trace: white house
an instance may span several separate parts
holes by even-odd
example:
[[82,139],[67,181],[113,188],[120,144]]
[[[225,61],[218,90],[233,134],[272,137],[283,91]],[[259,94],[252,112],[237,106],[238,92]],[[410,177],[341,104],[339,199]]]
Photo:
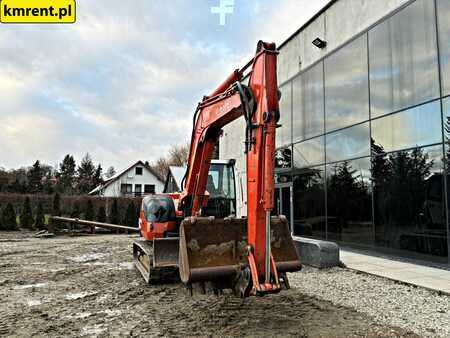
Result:
[[107,197],[137,197],[149,194],[162,193],[164,188],[164,182],[162,182],[148,164],[141,161],[138,161],[126,169],[118,173],[104,182],[89,193],[91,195],[97,195]]

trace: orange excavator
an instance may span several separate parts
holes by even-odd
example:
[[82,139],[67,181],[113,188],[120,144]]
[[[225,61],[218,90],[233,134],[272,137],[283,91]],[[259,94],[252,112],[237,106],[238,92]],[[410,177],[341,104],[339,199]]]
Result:
[[[275,134],[280,115],[279,106],[280,93],[277,86],[277,50],[275,44],[260,41],[253,59],[242,68],[234,71],[211,95],[205,96],[196,109],[193,120],[193,128],[187,170],[182,184],[183,192],[150,196],[143,199],[139,223],[144,240],[133,243],[134,263],[148,283],[162,282],[167,272],[179,273],[182,282],[190,286],[195,282],[212,282],[218,289],[231,288],[240,297],[278,292],[289,285],[286,273],[300,270],[301,266],[285,216],[270,216],[274,205]],[[213,152],[224,127],[241,116],[246,118],[246,136],[245,143],[247,182],[247,218],[237,218],[232,214],[221,217],[205,215],[211,190],[215,189],[214,196],[220,196],[226,184],[230,185],[230,176],[223,170],[221,175],[211,174],[210,169]],[[221,209],[228,213],[233,209],[225,206]],[[248,76],[248,86],[242,83]]]

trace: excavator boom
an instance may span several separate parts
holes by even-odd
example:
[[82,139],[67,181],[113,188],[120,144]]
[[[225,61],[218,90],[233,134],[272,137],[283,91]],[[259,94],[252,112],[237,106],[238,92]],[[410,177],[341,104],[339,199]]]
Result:
[[[188,283],[200,280],[223,280],[229,277],[237,283],[241,296],[279,291],[283,282],[288,283],[284,272],[300,270],[301,266],[294,247],[286,219],[270,217],[274,202],[274,176],[275,132],[279,118],[278,94],[276,68],[277,52],[275,45],[260,41],[254,58],[243,69],[234,71],[210,96],[205,97],[196,110],[189,155],[189,160],[184,189],[180,196],[178,207],[187,218],[181,223],[179,261],[180,275],[183,282]],[[246,136],[245,145],[247,172],[247,197],[248,219],[227,218],[222,220],[201,217],[202,207],[206,206],[208,198],[206,189],[208,181],[208,173],[214,148],[222,132],[222,128],[242,115],[246,119]],[[248,87],[241,83],[244,72],[251,65]]]

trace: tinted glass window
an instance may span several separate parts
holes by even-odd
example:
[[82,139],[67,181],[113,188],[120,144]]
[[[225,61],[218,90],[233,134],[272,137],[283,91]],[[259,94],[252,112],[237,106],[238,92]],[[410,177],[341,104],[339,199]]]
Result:
[[320,238],[326,238],[325,196],[324,181],[325,183],[325,168],[322,166],[306,169],[294,169],[293,176],[293,202],[294,218],[293,231],[295,235],[302,236],[308,236]]
[[[442,104],[443,102],[443,119],[444,141],[446,145],[447,148],[450,144],[450,97],[443,99]],[[450,162],[450,152],[448,158]]]
[[401,151],[389,154],[380,155],[372,158],[372,172],[374,205],[375,237],[376,244],[396,250],[398,254],[411,252],[415,252],[422,259],[428,259],[441,262],[447,262],[447,238],[444,194],[436,193],[436,190],[443,189],[443,182],[442,145],[425,148],[416,148],[410,151]]
[[341,161],[352,158],[369,156],[369,123],[364,123],[359,125],[337,131],[330,134],[326,135],[326,159],[327,163]]
[[153,198],[146,198],[143,200],[144,212],[147,221],[154,222],[163,222],[174,221],[176,216],[175,215],[175,208],[172,199],[168,198],[159,197]]
[[387,152],[424,145],[442,142],[441,129],[441,122],[440,103],[438,101],[384,117],[372,121],[372,138],[376,145],[381,146]]
[[442,79],[442,91],[443,95],[450,95],[450,19],[450,2],[447,0],[437,0],[438,27],[439,31],[439,41],[440,59]]
[[371,112],[373,118],[378,116],[412,106],[439,97],[439,86],[435,21],[433,1],[425,0],[418,0],[413,3],[395,15],[378,25],[369,32]]
[[282,94],[281,99],[279,103],[280,113],[280,120],[279,122],[282,126],[276,129],[276,145],[278,148],[291,143],[291,134],[292,120],[291,122],[292,112],[291,110],[292,106],[292,89],[291,83],[289,83],[280,88]]
[[363,35],[325,59],[325,106],[326,132],[345,127],[369,119],[368,86],[367,44],[367,36]]
[[445,152],[444,156],[447,162],[446,173],[447,171],[447,199],[449,204],[448,208],[450,213],[450,97],[442,100],[443,104],[443,122],[444,140]]
[[305,141],[294,145],[294,164],[296,168],[301,168],[314,166],[325,163],[324,137],[322,136],[316,138]]
[[211,164],[208,174],[207,186],[206,189],[210,195],[210,197],[218,198],[226,198],[235,199],[235,187],[234,182],[233,167],[225,164]]
[[352,161],[341,162],[327,166],[327,201],[328,239],[358,244],[373,244],[374,232],[372,217],[372,198],[371,185],[370,158],[365,158]]
[[323,79],[323,63],[321,62],[304,73],[293,81],[293,134],[294,142],[320,135],[324,133],[324,122]]

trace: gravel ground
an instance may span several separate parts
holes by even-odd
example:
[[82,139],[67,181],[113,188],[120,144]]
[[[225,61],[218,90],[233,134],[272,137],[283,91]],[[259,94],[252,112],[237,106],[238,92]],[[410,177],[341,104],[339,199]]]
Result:
[[346,269],[338,268],[323,270],[307,267],[300,273],[290,274],[290,284],[304,294],[330,301],[334,304],[352,308],[373,318],[378,322],[411,330],[425,337],[450,337],[450,296],[442,295],[423,288],[402,284],[383,278],[365,274]]
[[[189,296],[184,286],[178,283],[148,286],[133,267],[131,251],[132,236],[116,235],[41,239],[31,238],[31,234],[15,233],[0,233],[0,336],[31,337],[127,336],[174,337],[188,336],[217,337],[264,337],[268,336],[317,337],[420,337],[415,332],[430,336],[448,335],[448,298],[440,298],[424,290],[414,289],[406,291],[400,286],[391,282],[338,269],[325,271],[306,269],[302,272],[291,275],[292,289],[279,294],[262,297],[252,297],[242,301],[230,295],[215,296],[197,294],[193,297]],[[399,295],[397,308],[388,301],[392,294]]]

